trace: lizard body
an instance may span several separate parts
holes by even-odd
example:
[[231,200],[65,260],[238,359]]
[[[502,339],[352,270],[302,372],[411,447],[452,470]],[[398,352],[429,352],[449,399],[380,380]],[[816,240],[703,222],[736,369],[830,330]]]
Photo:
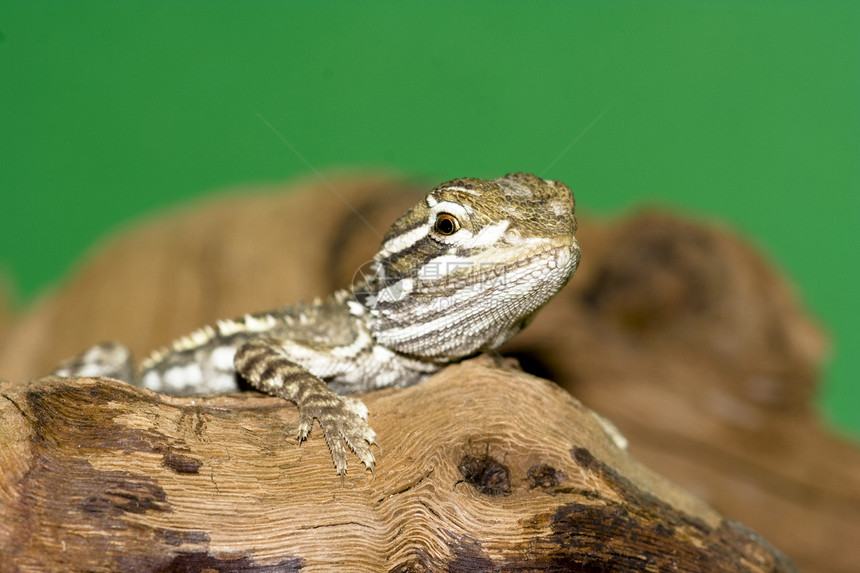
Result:
[[438,186],[398,220],[385,235],[368,278],[325,299],[223,321],[202,328],[153,353],[135,369],[128,349],[117,343],[103,343],[62,364],[55,373],[62,376],[111,376],[160,392],[183,395],[238,391],[240,377],[258,390],[296,402],[299,412],[298,440],[306,439],[316,418],[321,425],[338,474],[346,473],[348,448],[371,470],[375,467],[372,446],[377,440],[367,421],[367,407],[348,394],[386,387],[405,387],[419,382],[445,365],[474,354],[495,349],[519,331],[549,299],[565,285],[579,263],[573,194],[564,184],[520,173],[493,180],[459,179]]

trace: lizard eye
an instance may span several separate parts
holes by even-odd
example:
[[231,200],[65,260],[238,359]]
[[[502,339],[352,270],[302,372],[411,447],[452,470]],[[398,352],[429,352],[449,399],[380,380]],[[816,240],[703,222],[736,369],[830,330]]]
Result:
[[460,227],[459,221],[452,215],[448,213],[440,213],[437,217],[434,227],[434,230],[441,235],[445,236],[449,236],[455,233]]

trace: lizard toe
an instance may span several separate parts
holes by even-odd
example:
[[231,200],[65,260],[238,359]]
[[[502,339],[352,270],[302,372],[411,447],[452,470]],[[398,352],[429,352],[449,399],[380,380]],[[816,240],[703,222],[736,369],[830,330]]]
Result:
[[307,412],[302,412],[300,411],[298,427],[297,428],[297,439],[300,443],[307,439],[312,427],[314,416]]
[[352,451],[367,468],[373,470],[375,463],[375,459],[371,450],[371,446],[376,443],[376,434],[361,415],[361,409],[355,409],[354,403],[363,405],[359,400],[352,400],[353,404],[349,404],[343,399],[338,401],[337,406],[330,404],[318,413],[317,417],[326,439],[339,475],[345,474],[347,465],[346,460],[347,448]]
[[364,420],[367,420],[369,413],[367,406],[359,399],[347,396],[343,396],[342,399],[346,408]]
[[322,426],[326,442],[332,455],[332,459],[338,475],[345,475],[347,468],[347,446],[343,436],[332,428],[322,424]]

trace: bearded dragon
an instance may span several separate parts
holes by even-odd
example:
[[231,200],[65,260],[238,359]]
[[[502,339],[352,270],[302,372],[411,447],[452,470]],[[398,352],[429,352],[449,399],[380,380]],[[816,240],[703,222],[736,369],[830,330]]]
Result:
[[346,474],[348,447],[370,471],[374,470],[376,435],[367,422],[368,410],[360,400],[345,395],[388,387],[405,387],[418,383],[446,365],[481,352],[493,351],[523,328],[541,308],[566,284],[579,263],[574,199],[571,190],[562,183],[519,172],[490,181],[472,178],[454,179],[435,188],[391,226],[375,256],[370,277],[321,301],[302,303],[206,326],[151,354],[135,369],[128,348],[116,342],[103,343],[60,365],[56,376],[110,376],[159,392],[176,395],[209,394],[240,390],[240,378],[258,390],[296,403],[299,413],[297,440],[307,439],[315,418],[319,422],[339,476]]

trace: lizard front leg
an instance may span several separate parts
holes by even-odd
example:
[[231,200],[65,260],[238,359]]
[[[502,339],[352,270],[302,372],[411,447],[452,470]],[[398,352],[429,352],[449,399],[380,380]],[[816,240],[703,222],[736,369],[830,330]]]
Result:
[[367,422],[368,409],[360,400],[338,395],[328,387],[326,383],[289,358],[281,342],[275,339],[264,339],[251,340],[239,348],[234,359],[235,370],[254,387],[263,392],[290,400],[298,405],[299,417],[297,437],[300,442],[306,439],[312,427],[314,418],[318,420],[333,458],[338,475],[345,475],[347,467],[347,446],[355,453],[368,469],[374,470],[375,459],[371,450],[371,445],[377,445],[375,434]]

